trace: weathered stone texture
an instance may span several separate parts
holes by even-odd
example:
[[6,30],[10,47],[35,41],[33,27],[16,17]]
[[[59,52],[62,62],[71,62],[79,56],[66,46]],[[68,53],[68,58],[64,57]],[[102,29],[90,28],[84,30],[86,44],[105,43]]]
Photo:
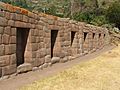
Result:
[[[84,22],[78,22],[64,18],[60,18],[55,16],[47,15],[42,13],[40,14],[36,14],[28,11],[24,9],[12,6],[8,4],[6,5],[9,7],[3,6],[7,4],[0,4],[0,6],[4,7],[4,12],[0,12],[0,77],[3,76],[9,75],[18,72],[16,73],[21,73],[33,70],[33,71],[39,68],[42,69],[47,67],[50,66],[55,63],[61,62],[63,63],[85,54],[91,53],[97,50],[98,49],[102,49],[106,44],[107,46],[110,42],[110,37],[107,29],[83,23]],[[21,64],[18,63],[19,58],[21,58]],[[75,32],[75,34],[72,38],[72,32]],[[88,33],[87,34],[85,38],[84,33]],[[94,38],[93,37],[93,33],[95,33]]]

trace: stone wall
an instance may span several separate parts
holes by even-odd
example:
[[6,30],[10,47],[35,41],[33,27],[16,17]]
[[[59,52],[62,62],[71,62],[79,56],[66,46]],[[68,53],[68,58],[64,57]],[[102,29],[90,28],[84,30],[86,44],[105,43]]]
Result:
[[64,62],[72,60],[77,57],[83,56],[83,55],[91,53],[97,50],[102,49],[105,45],[109,44],[109,37],[108,30],[105,28],[95,26],[83,23],[84,22],[78,22],[65,18],[61,18],[41,13],[40,14],[36,13],[33,13],[21,8],[0,2],[0,54],[0,77],[9,76],[7,77],[14,75],[12,74],[16,74],[38,69],[42,69],[52,65],[53,64],[59,62]]

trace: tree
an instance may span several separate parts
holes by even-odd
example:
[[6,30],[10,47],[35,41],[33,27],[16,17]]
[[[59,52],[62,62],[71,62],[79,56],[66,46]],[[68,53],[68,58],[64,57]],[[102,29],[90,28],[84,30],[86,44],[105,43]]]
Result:
[[116,2],[112,4],[107,11],[107,12],[106,16],[110,23],[114,23],[120,30],[120,3],[118,2]]

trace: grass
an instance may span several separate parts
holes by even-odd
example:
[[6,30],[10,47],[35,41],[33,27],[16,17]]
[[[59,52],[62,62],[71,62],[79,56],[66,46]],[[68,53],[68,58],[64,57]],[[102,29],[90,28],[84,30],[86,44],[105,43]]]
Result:
[[86,62],[81,63],[78,65],[64,71],[57,74],[57,75],[43,79],[43,80],[36,81],[33,83],[24,87],[20,88],[20,90],[120,90],[120,44],[118,47],[110,51],[105,53],[94,59]]

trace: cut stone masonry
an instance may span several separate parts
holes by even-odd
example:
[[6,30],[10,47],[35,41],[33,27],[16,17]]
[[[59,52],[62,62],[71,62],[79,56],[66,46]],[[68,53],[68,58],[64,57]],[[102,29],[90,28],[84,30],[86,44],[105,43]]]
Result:
[[43,14],[44,13],[33,13],[24,9],[14,6],[0,2],[0,77],[8,76],[8,77],[16,73],[21,73],[37,69],[42,69],[52,65],[52,64],[60,62],[64,62],[72,60],[77,57],[83,56],[83,55],[91,53],[103,48],[104,46],[108,45],[110,41],[109,36],[108,30],[105,28],[95,26],[91,25],[81,22],[74,21],[67,18],[60,18],[55,16]]

